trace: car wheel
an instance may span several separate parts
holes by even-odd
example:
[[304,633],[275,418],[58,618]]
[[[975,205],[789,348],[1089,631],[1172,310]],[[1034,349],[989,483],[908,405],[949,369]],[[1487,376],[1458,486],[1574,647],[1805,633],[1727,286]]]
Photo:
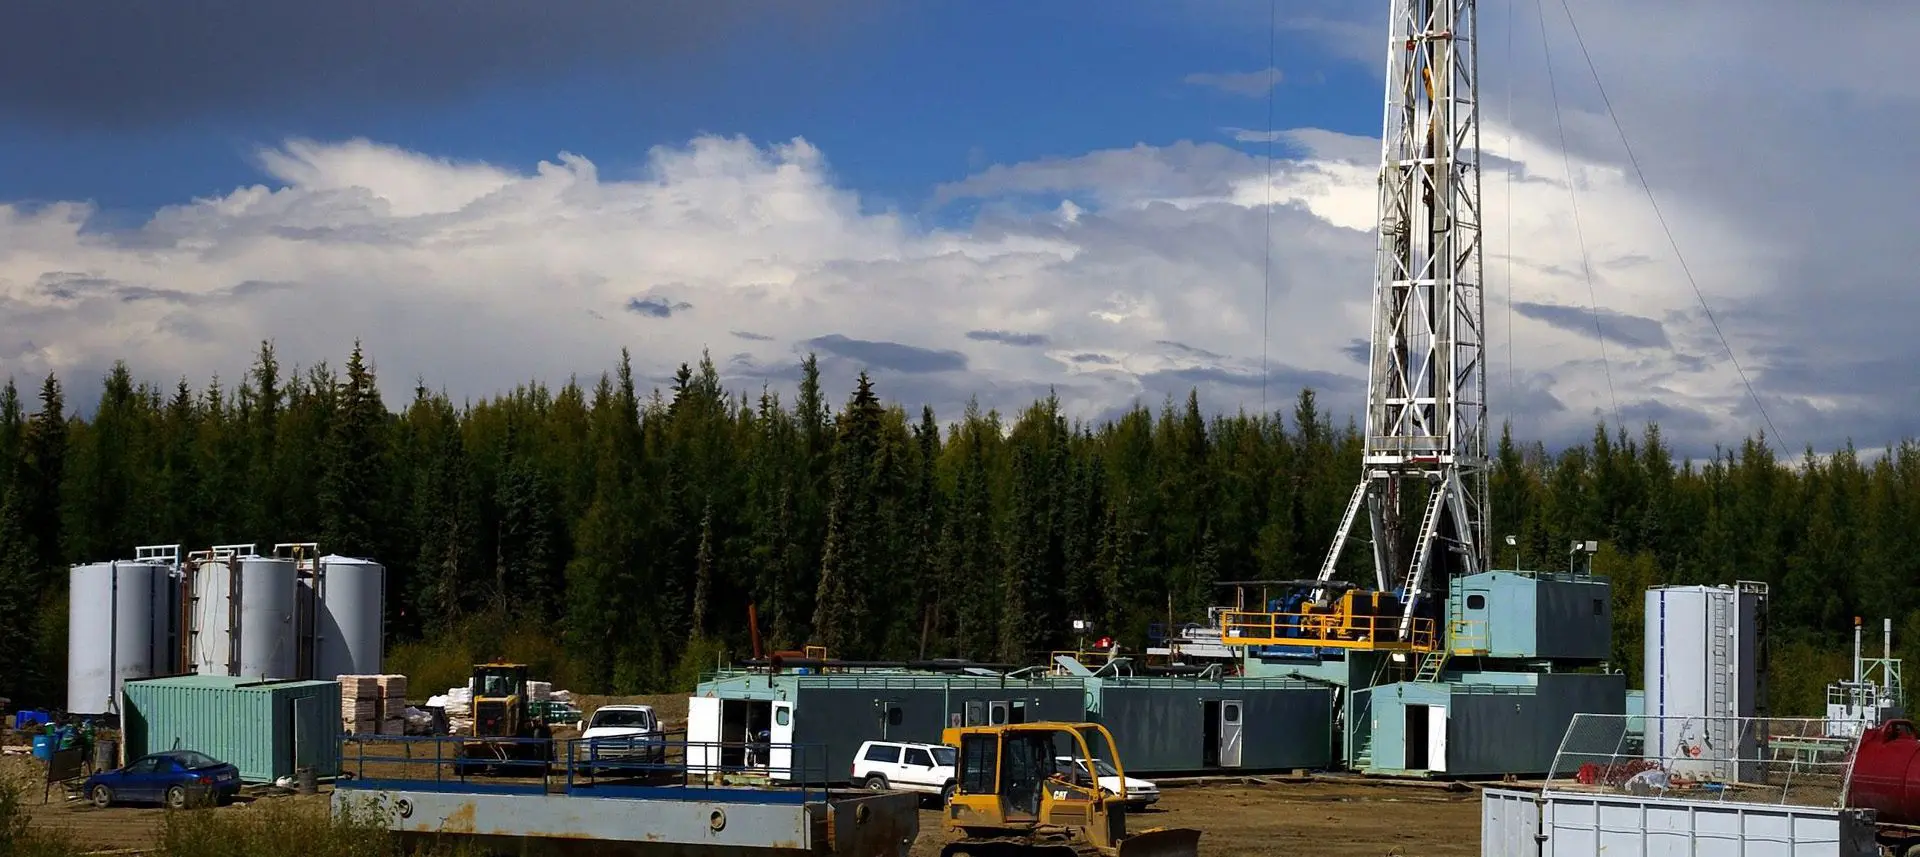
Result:
[[865,782],[866,789],[877,792],[888,791],[888,784],[886,778],[881,775],[875,774],[868,777]]
[[177,785],[168,788],[165,794],[165,805],[172,809],[184,809],[188,803],[188,797],[186,789],[182,786]]
[[106,808],[112,805],[112,793],[110,788],[104,785],[97,785],[92,789],[91,796],[91,800],[94,806],[98,808]]
[[941,791],[940,800],[942,807],[950,804],[957,790],[956,784],[950,782],[944,785]]

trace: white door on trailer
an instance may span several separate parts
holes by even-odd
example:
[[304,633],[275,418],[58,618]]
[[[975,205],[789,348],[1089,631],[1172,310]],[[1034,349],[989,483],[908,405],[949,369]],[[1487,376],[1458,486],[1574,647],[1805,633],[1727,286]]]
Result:
[[[793,738],[794,732],[793,713],[793,703],[789,701],[773,701],[771,708],[772,725],[769,730],[768,775],[771,780],[793,780]],[[825,774],[825,759],[816,760],[806,759],[809,768],[821,768],[820,773]]]
[[689,698],[685,756],[687,773],[708,773],[718,761],[718,746],[721,739],[722,700],[715,697],[694,696]]
[[1435,772],[1445,772],[1447,768],[1447,741],[1448,709],[1440,706],[1429,706],[1427,723],[1428,735],[1428,770]]
[[1241,700],[1224,700],[1220,706],[1220,766],[1225,767],[1240,767],[1242,763],[1243,706]]

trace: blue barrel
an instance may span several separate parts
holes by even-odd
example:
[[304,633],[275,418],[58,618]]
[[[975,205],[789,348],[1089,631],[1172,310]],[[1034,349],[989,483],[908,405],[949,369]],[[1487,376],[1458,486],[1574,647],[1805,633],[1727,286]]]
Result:
[[43,734],[37,734],[32,737],[32,757],[42,760],[50,760],[54,750],[54,740],[51,735]]

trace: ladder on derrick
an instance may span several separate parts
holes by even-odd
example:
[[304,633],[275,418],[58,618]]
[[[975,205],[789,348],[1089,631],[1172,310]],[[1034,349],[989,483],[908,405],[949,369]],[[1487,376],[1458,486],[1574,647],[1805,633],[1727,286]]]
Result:
[[1437,540],[1441,513],[1448,500],[1448,482],[1442,481],[1431,490],[1421,521],[1415,545],[1415,551],[1404,582],[1403,593],[1405,605],[1399,631],[1401,640],[1408,640],[1419,597],[1425,585],[1425,576],[1430,559],[1432,546]]

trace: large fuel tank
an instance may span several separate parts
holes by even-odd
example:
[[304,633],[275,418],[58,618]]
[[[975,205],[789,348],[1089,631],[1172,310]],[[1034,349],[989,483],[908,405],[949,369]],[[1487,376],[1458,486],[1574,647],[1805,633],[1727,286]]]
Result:
[[1857,746],[1846,803],[1848,807],[1874,809],[1880,823],[1908,825],[1920,824],[1920,734],[1910,720],[1891,720],[1863,731]]

